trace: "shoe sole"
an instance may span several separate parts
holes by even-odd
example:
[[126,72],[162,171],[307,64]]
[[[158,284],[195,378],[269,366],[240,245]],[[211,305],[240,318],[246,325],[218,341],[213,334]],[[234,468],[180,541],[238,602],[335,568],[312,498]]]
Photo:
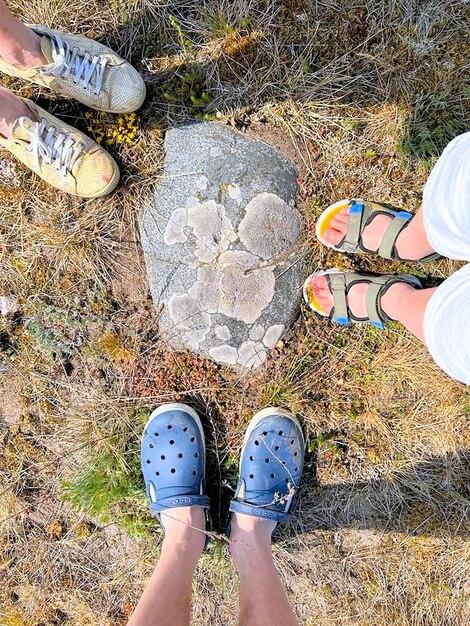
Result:
[[308,277],[304,283],[303,290],[303,295],[304,301],[309,308],[316,313],[324,317],[328,317],[328,313],[324,312],[319,306],[317,299],[313,293],[309,293],[309,289],[311,282],[315,279],[320,277],[329,275],[342,273],[341,271],[335,268],[332,268],[327,270],[321,270],[317,272],[313,273]]
[[[343,199],[331,205],[322,212],[316,223],[315,234],[318,241],[328,248],[341,252],[342,250],[330,243],[325,241],[323,238],[324,231],[329,227],[332,220],[342,209],[346,208],[350,205],[351,201],[350,199]],[[360,203],[364,201],[357,199]]]

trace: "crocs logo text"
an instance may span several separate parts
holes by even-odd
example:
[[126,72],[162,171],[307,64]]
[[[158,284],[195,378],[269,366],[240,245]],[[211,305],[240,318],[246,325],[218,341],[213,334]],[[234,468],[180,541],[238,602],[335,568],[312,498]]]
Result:
[[266,509],[253,509],[253,512],[256,516],[270,518],[276,518],[277,516],[275,512],[270,511]]
[[174,504],[190,504],[191,502],[191,498],[187,497],[177,497],[173,498],[170,498],[165,500],[165,504],[167,505]]

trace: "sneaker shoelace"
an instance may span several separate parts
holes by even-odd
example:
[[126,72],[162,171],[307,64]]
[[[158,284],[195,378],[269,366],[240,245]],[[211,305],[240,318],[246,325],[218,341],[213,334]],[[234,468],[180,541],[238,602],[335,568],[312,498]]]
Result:
[[[75,83],[85,89],[91,84],[95,95],[100,95],[105,69],[109,60],[101,56],[94,56],[87,52],[82,54],[77,47],[72,47],[57,34],[53,34],[50,39],[51,43],[51,51],[54,64],[51,68],[44,70],[44,74],[59,77],[67,78],[72,74]],[[94,85],[92,81],[94,75]]]
[[32,152],[34,159],[39,170],[41,169],[41,161],[47,165],[55,167],[62,177],[65,179],[68,173],[71,173],[73,167],[84,148],[83,144],[76,141],[76,139],[52,126],[48,126],[45,118],[38,121],[31,122],[29,118],[23,117],[19,119],[19,126],[27,135],[29,139],[28,151]]

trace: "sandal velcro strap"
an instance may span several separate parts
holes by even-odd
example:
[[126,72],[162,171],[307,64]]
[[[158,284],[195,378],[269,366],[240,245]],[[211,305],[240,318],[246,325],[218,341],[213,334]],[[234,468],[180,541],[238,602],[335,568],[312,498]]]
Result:
[[345,277],[342,273],[328,275],[330,290],[333,296],[334,306],[333,310],[334,312],[333,318],[336,323],[343,325],[349,325],[349,309],[347,303],[347,293]]
[[369,202],[357,200],[350,200],[349,209],[347,230],[343,239],[335,248],[348,253],[371,252],[364,245],[362,241],[362,235],[366,227],[379,215],[386,215],[392,218],[385,232],[377,253],[382,257],[389,260],[400,258],[396,252],[395,245],[398,237],[401,232],[408,224],[414,215],[406,211],[401,211],[395,210],[388,205],[376,202]]
[[378,328],[383,329],[384,327],[383,311],[380,305],[380,298],[384,285],[383,283],[370,282],[366,294],[366,304],[369,321]]
[[266,506],[261,506],[236,500],[231,500],[229,508],[230,512],[234,512],[267,519],[278,522],[285,522],[289,520],[289,514],[281,511],[275,510]]
[[350,203],[347,232],[341,244],[341,248],[344,252],[353,253],[357,251],[359,241],[361,240],[363,218],[364,216],[364,204],[355,200]]
[[398,236],[412,218],[414,214],[404,211],[395,212],[395,215],[388,226],[384,234],[380,245],[378,251],[379,256],[389,260],[399,258],[398,254],[396,253],[395,246]]
[[210,504],[208,496],[204,495],[178,495],[176,496],[172,496],[158,500],[150,504],[150,510],[154,513],[159,513],[167,509],[191,506],[197,506],[205,508],[209,508]]

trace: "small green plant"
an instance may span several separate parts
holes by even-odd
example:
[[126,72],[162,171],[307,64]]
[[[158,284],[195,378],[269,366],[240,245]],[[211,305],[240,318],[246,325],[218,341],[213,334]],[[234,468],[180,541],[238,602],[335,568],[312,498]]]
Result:
[[170,104],[186,107],[194,117],[208,119],[206,118],[211,115],[204,111],[204,110],[211,101],[212,97],[206,86],[204,77],[202,73],[197,67],[192,67],[182,74],[176,74],[165,84],[163,94],[164,99]]
[[180,22],[174,15],[170,15],[169,18],[170,23],[175,30],[176,31],[179,42],[182,49],[185,54],[191,54],[193,51],[193,44],[191,40],[187,37]]
[[210,17],[211,28],[213,35],[217,37],[237,34],[237,29],[228,22],[228,20],[221,14],[219,13]]

